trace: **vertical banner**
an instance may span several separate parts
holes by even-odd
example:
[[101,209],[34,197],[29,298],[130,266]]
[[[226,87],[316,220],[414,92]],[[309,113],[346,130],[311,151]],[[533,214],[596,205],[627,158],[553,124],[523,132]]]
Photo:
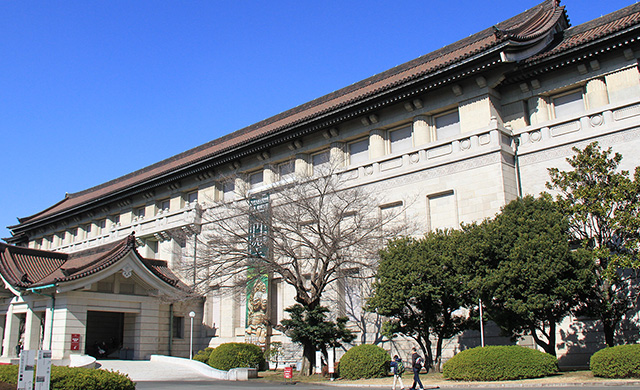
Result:
[[18,381],[17,390],[33,390],[33,381],[34,367],[36,354],[36,350],[22,350],[20,354],[19,366]]
[[35,390],[50,390],[51,364],[51,358],[52,354],[51,351],[45,350],[39,350],[38,352],[36,368],[35,386]]
[[255,344],[265,349],[268,343],[269,327],[268,309],[269,305],[269,276],[261,266],[261,262],[267,259],[270,254],[269,247],[270,213],[269,206],[269,194],[259,198],[249,198],[250,209],[248,239],[248,254],[252,264],[247,271],[246,302],[246,315],[245,342]]

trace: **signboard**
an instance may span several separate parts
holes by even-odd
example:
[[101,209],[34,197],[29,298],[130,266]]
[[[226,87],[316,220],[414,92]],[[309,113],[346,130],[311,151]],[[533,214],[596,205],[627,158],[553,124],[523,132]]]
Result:
[[23,350],[20,354],[19,369],[17,390],[33,390],[33,377],[35,361],[36,354],[36,350]]
[[80,334],[72,334],[71,337],[71,351],[79,351],[80,347]]
[[322,372],[322,352],[320,351],[316,351],[316,357],[315,361],[316,367],[316,372],[317,374],[321,374]]
[[284,379],[292,379],[293,375],[293,367],[288,366],[290,367],[284,367]]
[[335,362],[334,364],[335,358],[335,350],[334,348],[330,348],[327,350],[328,356],[328,372],[331,374],[335,373]]
[[45,350],[39,350],[38,353],[36,369],[35,388],[34,390],[50,390],[51,364],[51,359],[52,355],[51,351]]

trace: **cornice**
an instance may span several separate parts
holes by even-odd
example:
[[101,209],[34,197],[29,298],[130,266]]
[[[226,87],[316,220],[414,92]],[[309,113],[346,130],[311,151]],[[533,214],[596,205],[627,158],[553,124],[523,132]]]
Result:
[[246,157],[306,135],[327,129],[395,104],[399,104],[416,96],[491,69],[503,63],[499,53],[509,43],[504,43],[464,60],[450,65],[435,72],[402,83],[368,97],[349,104],[330,112],[277,129],[271,134],[244,142],[220,153],[194,161],[187,165],[118,191],[111,193],[49,216],[10,227],[17,235],[45,225],[58,222],[65,219],[141,193],[147,192],[152,189],[220,166],[241,158]]
[[567,66],[578,64],[586,60],[609,53],[613,50],[634,45],[640,44],[640,24],[614,34],[586,43],[551,56],[528,62],[521,63],[518,70],[518,74],[509,75],[503,84],[509,84],[524,81],[542,74],[548,73]]

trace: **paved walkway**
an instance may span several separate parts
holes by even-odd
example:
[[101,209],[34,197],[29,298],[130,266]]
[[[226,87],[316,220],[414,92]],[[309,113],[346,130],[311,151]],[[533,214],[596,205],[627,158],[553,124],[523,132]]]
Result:
[[135,382],[154,381],[215,381],[215,380],[198,372],[197,370],[182,366],[177,366],[166,362],[146,361],[124,360],[98,360],[99,368],[116,371],[126,374]]

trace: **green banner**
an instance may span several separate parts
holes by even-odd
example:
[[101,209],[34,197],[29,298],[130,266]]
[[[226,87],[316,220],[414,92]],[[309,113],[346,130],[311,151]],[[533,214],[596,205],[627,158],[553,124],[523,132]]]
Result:
[[263,348],[267,347],[269,334],[269,320],[268,316],[269,298],[269,275],[260,264],[262,260],[266,260],[270,254],[269,247],[269,227],[270,221],[269,196],[268,194],[260,198],[249,198],[251,213],[249,217],[248,254],[254,265],[248,268],[247,273],[245,342],[255,344]]

